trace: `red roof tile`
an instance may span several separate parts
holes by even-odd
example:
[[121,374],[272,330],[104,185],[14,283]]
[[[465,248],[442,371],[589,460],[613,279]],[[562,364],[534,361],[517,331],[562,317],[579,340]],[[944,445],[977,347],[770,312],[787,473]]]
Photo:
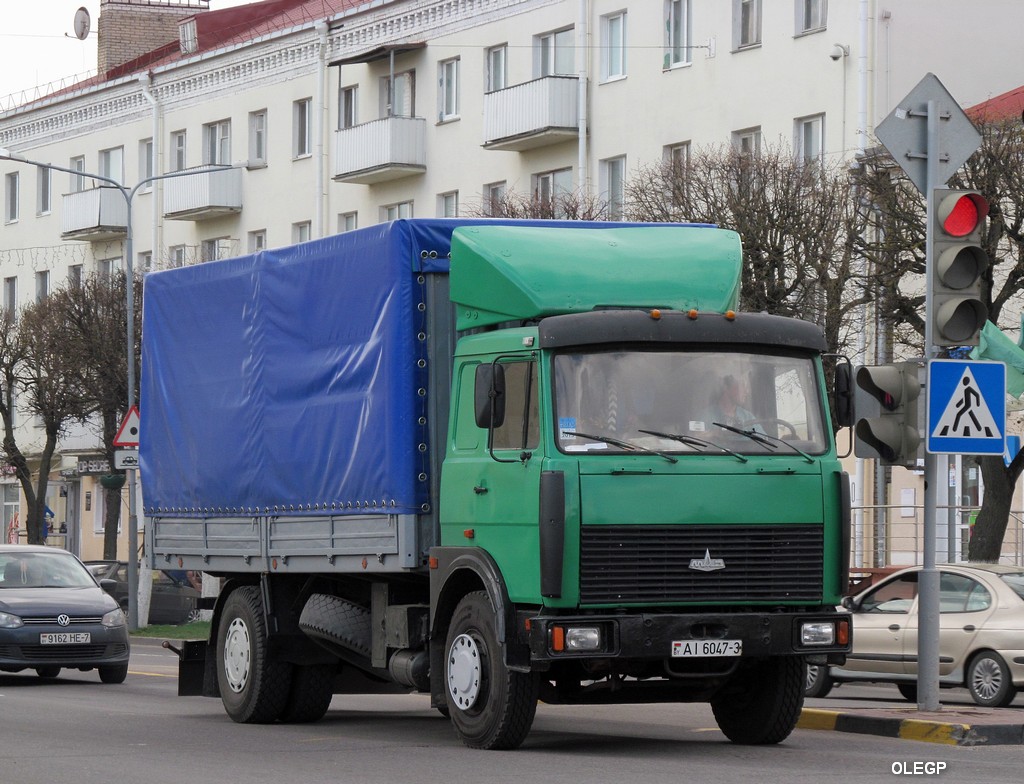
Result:
[[989,122],[996,123],[1011,120],[1024,119],[1024,86],[1020,86],[967,109],[966,113],[974,122]]

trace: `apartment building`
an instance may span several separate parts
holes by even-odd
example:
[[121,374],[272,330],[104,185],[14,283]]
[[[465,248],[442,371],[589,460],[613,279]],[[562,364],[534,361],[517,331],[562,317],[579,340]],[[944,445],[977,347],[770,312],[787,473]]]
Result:
[[[947,0],[382,0],[269,0],[217,11],[207,0],[103,0],[99,23],[98,76],[0,114],[0,147],[27,160],[59,166],[63,171],[0,159],[4,187],[0,247],[4,307],[15,308],[93,270],[154,270],[271,248],[396,218],[488,214],[494,201],[512,193],[555,202],[559,193],[574,193],[601,203],[609,218],[621,217],[627,180],[640,168],[703,146],[732,145],[755,151],[762,145],[791,145],[795,155],[856,160],[857,152],[875,144],[871,130],[929,70],[966,106],[985,101],[1024,82],[1024,53],[1016,39],[1024,8],[1012,0],[976,4]],[[88,557],[98,556],[102,520],[97,479],[103,468],[94,436],[82,429],[62,442],[49,506],[67,529],[64,545]],[[0,474],[7,527],[18,509],[18,490],[9,474]],[[18,439],[32,443],[32,423],[22,421]]]

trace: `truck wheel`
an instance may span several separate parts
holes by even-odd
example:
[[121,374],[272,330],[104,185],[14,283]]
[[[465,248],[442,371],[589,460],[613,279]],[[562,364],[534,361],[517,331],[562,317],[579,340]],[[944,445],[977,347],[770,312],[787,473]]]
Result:
[[711,699],[711,706],[721,731],[733,742],[746,745],[774,744],[783,741],[795,727],[802,709],[806,677],[804,660],[796,656],[780,656],[761,661],[742,664],[726,686]]
[[538,681],[535,674],[512,672],[506,667],[496,635],[493,610],[485,592],[479,591],[466,595],[457,605],[447,634],[444,673],[447,708],[457,733],[466,746],[479,749],[513,749],[519,746],[528,734],[535,715],[538,695]]
[[317,721],[325,715],[333,698],[333,687],[334,665],[297,665],[293,667],[288,701],[280,717],[281,721],[287,723],[305,723]]
[[999,655],[990,651],[984,651],[974,657],[967,668],[967,687],[972,698],[977,704],[988,707],[1006,707],[1015,699],[1016,693],[1008,667]]
[[834,685],[834,681],[829,672],[827,665],[817,665],[807,664],[806,668],[805,697],[821,698],[826,697],[831,691]]
[[237,723],[266,723],[274,721],[280,716],[288,701],[291,671],[291,665],[271,660],[268,652],[266,628],[257,586],[245,586],[233,592],[225,602],[217,635],[217,661],[219,690],[226,712]]

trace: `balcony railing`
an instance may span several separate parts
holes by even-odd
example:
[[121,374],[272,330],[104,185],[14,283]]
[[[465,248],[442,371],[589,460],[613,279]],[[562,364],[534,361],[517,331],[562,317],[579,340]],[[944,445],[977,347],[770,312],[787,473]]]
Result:
[[369,184],[386,181],[423,173],[426,169],[426,122],[425,118],[392,116],[335,131],[333,179],[342,182]]
[[116,188],[109,185],[62,195],[62,239],[75,240],[103,241],[123,237],[127,234],[127,204],[125,199]]
[[164,179],[164,214],[168,219],[197,221],[240,212],[242,208],[242,173],[240,169],[231,168],[213,169],[198,168],[190,175]]
[[488,149],[522,151],[561,142],[578,137],[578,78],[570,76],[549,76],[485,94],[483,104],[484,147]]

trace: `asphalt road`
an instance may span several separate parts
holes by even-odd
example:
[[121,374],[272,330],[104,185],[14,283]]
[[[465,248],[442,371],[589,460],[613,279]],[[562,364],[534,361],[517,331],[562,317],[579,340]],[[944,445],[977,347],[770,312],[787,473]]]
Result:
[[[325,719],[313,725],[248,726],[231,723],[216,699],[176,697],[176,660],[171,653],[153,645],[135,643],[128,680],[122,685],[103,685],[95,673],[63,672],[60,678],[47,683],[30,674],[0,675],[0,784],[104,784],[130,782],[149,784],[237,784],[241,782],[300,782],[304,784],[376,784],[544,782],[548,784],[623,782],[716,784],[790,782],[882,782],[907,774],[973,784],[1019,783],[1021,746],[959,747],[844,733],[798,730],[782,745],[766,747],[740,747],[725,741],[706,705],[588,707],[540,706],[532,734],[521,749],[513,752],[478,752],[462,747],[445,719],[420,695],[382,697],[338,695]],[[899,696],[891,687],[845,686],[837,691],[837,699],[864,701],[875,695],[896,704]],[[818,707],[842,703],[830,698],[808,702]]]

